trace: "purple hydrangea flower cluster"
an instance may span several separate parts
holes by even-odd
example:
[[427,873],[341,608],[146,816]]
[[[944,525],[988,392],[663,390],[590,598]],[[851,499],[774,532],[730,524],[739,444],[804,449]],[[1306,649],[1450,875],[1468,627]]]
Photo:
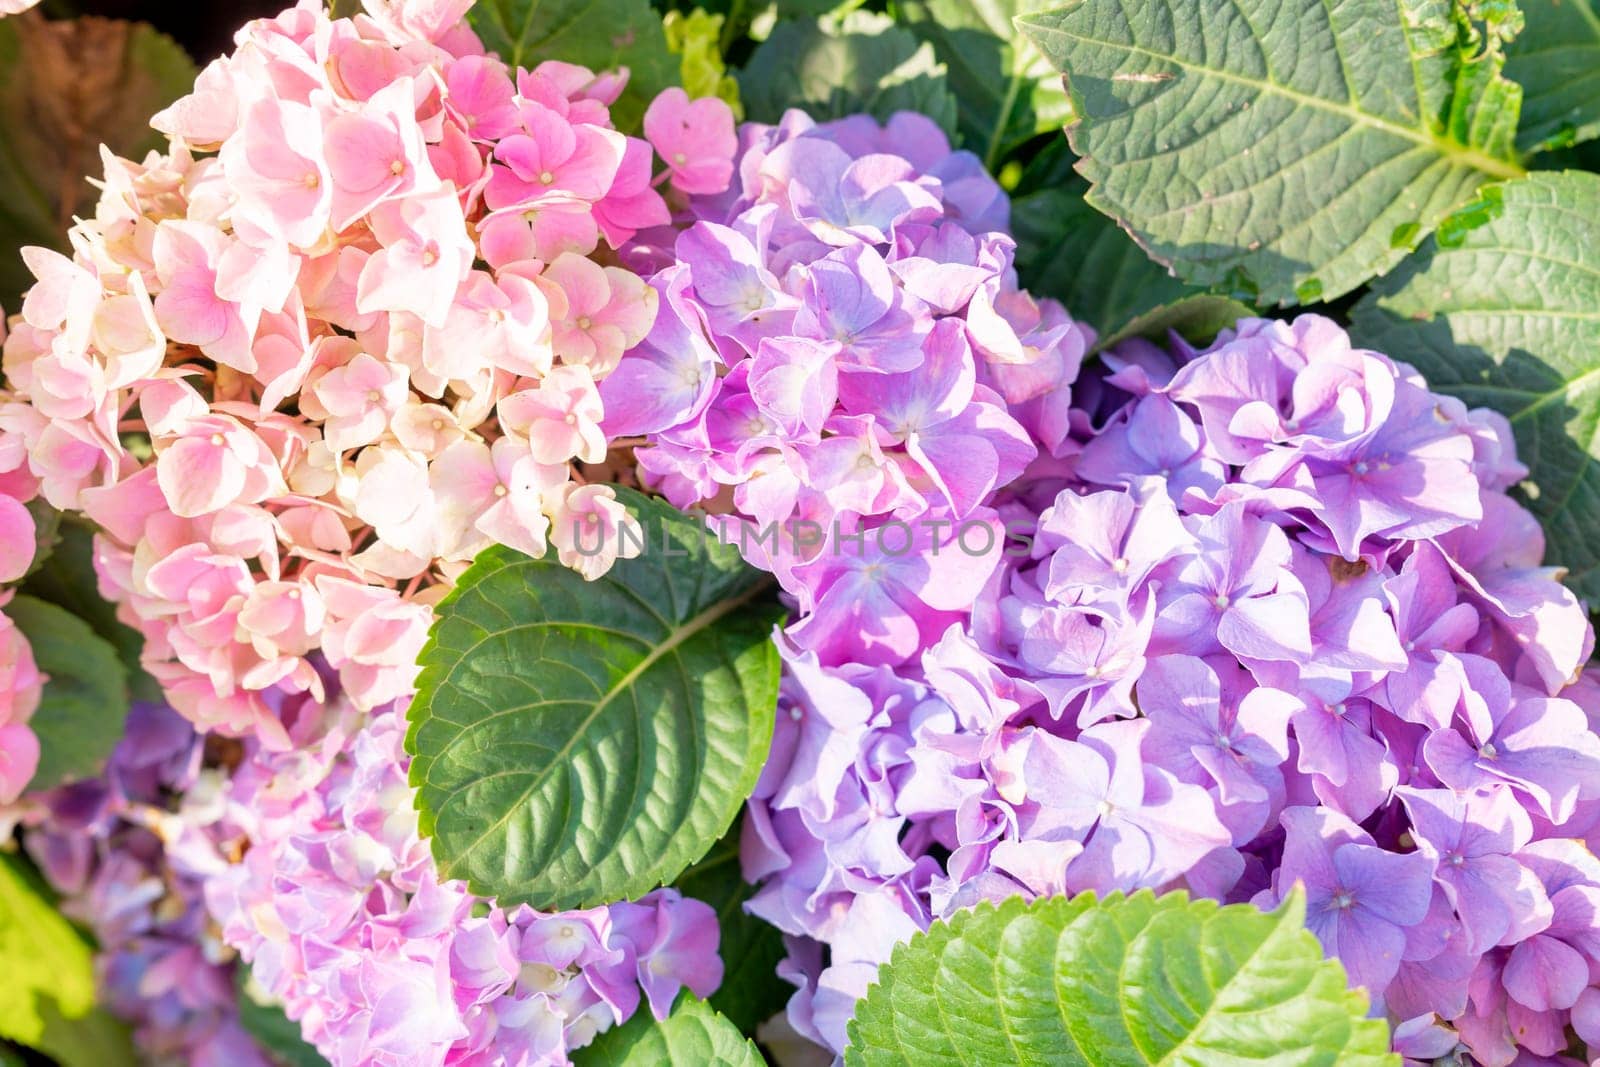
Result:
[[136,1043],[151,1063],[199,1067],[270,1067],[251,1037],[240,1027],[234,981],[235,953],[218,938],[203,905],[202,882],[227,866],[212,833],[225,811],[225,771],[204,761],[204,745],[189,723],[167,707],[135,703],[104,776],[29,796],[12,814],[24,826],[23,846],[62,899],[61,910],[93,934],[99,947],[96,963],[102,1004],[133,1025]]
[[[1012,485],[985,500],[1012,534],[969,613],[954,625],[941,613],[877,624],[932,636],[902,662],[839,663],[806,642],[807,615],[782,642],[786,669],[774,753],[747,812],[742,850],[746,875],[761,885],[749,908],[791,935],[792,1026],[838,1050],[853,1006],[895,944],[935,919],[985,899],[1154,887],[1270,906],[1303,884],[1310,927],[1396,1025],[1396,1048],[1417,1062],[1466,1053],[1479,1065],[1561,1062],[1574,1037],[1600,1051],[1600,688],[1578,676],[1594,645],[1585,612],[1542,559],[1540,527],[1505,491],[1523,477],[1505,420],[1431,392],[1411,368],[1353,346],[1334,322],[1306,315],[1290,323],[1246,319],[1205,351],[1124,344],[1080,383],[1064,437],[1033,436],[1040,458]],[[899,600],[874,610],[925,610]]]
[[665,888],[632,902],[552,914],[496,906],[471,895],[461,881],[440,881],[426,843],[420,838],[403,745],[405,716],[389,707],[369,716],[341,698],[322,704],[300,696],[300,707],[282,711],[295,747],[290,752],[257,751],[236,770],[228,799],[228,834],[241,861],[207,880],[205,898],[226,939],[251,965],[254,979],[274,994],[334,1067],[521,1064],[527,1066],[569,1063],[568,1052],[633,1015],[643,1000],[662,1019],[683,986],[704,997],[720,985],[719,931],[712,908]]
[[1000,536],[989,498],[1035,459],[1034,437],[1055,444],[1066,435],[1069,389],[1091,335],[1053,301],[1036,301],[1017,286],[1007,197],[972,153],[951,150],[945,135],[927,117],[901,112],[884,126],[864,115],[819,125],[795,110],[775,126],[745,124],[729,191],[692,199],[690,224],[679,233],[651,234],[665,244],[634,249],[636,266],[666,261],[650,282],[661,297],[653,331],[601,385],[608,437],[648,436],[636,453],[642,479],[678,506],[725,512],[721,533],[757,565],[774,571],[805,612],[791,638],[831,662],[894,663],[911,658],[969,608],[998,555]]

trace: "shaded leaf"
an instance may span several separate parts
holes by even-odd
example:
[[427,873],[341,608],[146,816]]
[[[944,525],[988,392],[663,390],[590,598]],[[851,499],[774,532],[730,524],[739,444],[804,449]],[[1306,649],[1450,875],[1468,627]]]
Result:
[[94,632],[114,647],[127,673],[130,696],[134,700],[159,702],[163,699],[160,687],[141,667],[142,635],[116,618],[116,606],[100,594],[93,564],[93,532],[85,523],[68,519],[59,524],[53,552],[24,581],[21,592],[60,607],[88,624]]
[[1074,316],[1104,335],[1147,310],[1177,300],[1192,290],[1146,254],[1116,223],[1084,202],[1084,180],[1075,177],[1063,186],[1042,189],[1016,199],[1012,206],[1012,228],[1017,241],[1016,264],[1021,282],[1030,292],[1059,299]]
[[742,877],[739,859],[740,830],[737,823],[710,851],[676,880],[675,885],[685,896],[703,901],[716,910],[720,931],[719,953],[725,966],[722,984],[708,1000],[710,1006],[724,1015],[742,1032],[753,1033],[756,1026],[784,1008],[795,987],[777,976],[776,967],[786,954],[781,934],[773,925],[746,913],[742,907],[754,890]]
[[125,1027],[96,1005],[96,982],[93,967],[93,947],[60,913],[46,886],[14,855],[0,853],[0,1036],[48,1054],[64,1067],[133,1067],[137,1062]]
[[765,575],[744,565],[735,549],[713,542],[703,524],[654,499],[620,488],[617,496],[642,523],[647,547],[636,559],[620,560],[605,577],[590,583],[551,557],[540,561],[502,547],[484,551],[440,605],[421,668],[406,747],[415,755],[410,774],[441,878],[465,878],[475,894],[549,910],[584,907],[638,896],[677,877],[727,830],[755,782],[770,745],[780,664],[770,633],[781,617]]
[[660,17],[647,0],[479,0],[468,12],[468,20],[487,48],[515,67],[533,68],[543,61],[553,60],[582,65],[598,73],[627,67],[631,74],[626,90],[611,110],[614,123],[625,132],[637,130],[650,100],[664,88],[678,83],[678,65],[668,49]]
[[936,56],[947,67],[949,87],[957,102],[959,127],[964,147],[979,155],[994,173],[1017,148],[1040,133],[1062,128],[1071,118],[1071,107],[1060,81],[1047,61],[1027,39],[1014,31],[1013,18],[1049,7],[1050,0],[904,0],[896,7],[900,23],[934,48]]
[[1544,172],[1486,189],[1483,199],[1380,283],[1355,307],[1352,331],[1360,343],[1417,366],[1434,389],[1506,413],[1516,434],[1519,458],[1532,469],[1526,488],[1527,504],[1546,529],[1548,562],[1568,567],[1567,585],[1592,604],[1600,603],[1600,458],[1600,176],[1576,172]]
[[304,1040],[300,1025],[286,1016],[281,1006],[271,1001],[270,996],[252,979],[249,967],[242,962],[235,969],[240,1024],[273,1061],[286,1067],[327,1067],[327,1060],[310,1044]]
[[901,110],[922,112],[951,134],[956,128],[956,102],[948,87],[945,67],[937,60],[932,46],[917,39],[887,16],[854,10],[842,17],[779,23],[739,74],[740,92],[748,119],[775,123],[788,108],[802,108],[820,123],[864,111],[882,121]]
[[1199,346],[1209,345],[1222,330],[1232,326],[1240,319],[1255,314],[1252,309],[1230,298],[1211,294],[1192,294],[1137,315],[1112,332],[1098,339],[1095,350],[1107,349],[1129,338],[1139,337],[1162,343],[1166,342],[1170,333],[1175,332],[1190,343]]
[[99,147],[104,142],[118,155],[135,158],[166,142],[149,125],[150,116],[190,90],[196,75],[195,67],[175,42],[146,25],[92,17],[47,22],[37,10],[0,20],[0,303],[15,311],[17,297],[33,280],[14,250],[30,243],[64,250],[72,216],[90,214],[98,195],[85,176],[100,172]]
[[1600,13],[1593,0],[1520,0],[1526,27],[1508,46],[1505,73],[1523,87],[1523,103],[1517,143],[1523,151],[1536,151],[1549,147],[1564,147],[1600,136]]
[[1255,295],[1265,304],[1335,298],[1400,261],[1410,246],[1396,234],[1424,235],[1485,181],[1520,175],[1513,145],[1520,89],[1500,75],[1499,36],[1477,41],[1445,0],[1350,0],[1333,6],[1318,0],[1248,0],[1222,6],[1203,0],[1081,0],[1068,7],[1019,19],[1018,25],[1066,76],[1078,124],[1068,129],[1082,174],[1090,180],[1089,203],[1124,223],[1153,255],[1189,283]]
[[1150,1064],[1319,1063],[1355,1067],[1398,1066],[1384,1021],[1366,1018],[1367,996],[1349,987],[1342,965],[1324,958],[1318,941],[1304,926],[1304,897],[1297,893],[1274,912],[1146,891],[1132,896],[1045,898],[1027,904],[1018,898],[960,913],[898,947],[856,1009],[844,1058],[849,1067],[946,1064],[1050,1064],[1054,1067],[1119,1067]]
[[30,596],[18,595],[4,609],[22,633],[28,638],[37,667],[48,677],[39,706],[29,724],[38,736],[41,754],[32,788],[49,788],[67,782],[98,775],[121,737],[130,702],[126,672],[116,650],[80,619],[61,608]]
[[765,1067],[765,1061],[758,1050],[736,1027],[704,1002],[685,994],[680,997],[666,1020],[659,1022],[643,1007],[626,1023],[600,1035],[590,1046],[573,1056],[578,1067]]

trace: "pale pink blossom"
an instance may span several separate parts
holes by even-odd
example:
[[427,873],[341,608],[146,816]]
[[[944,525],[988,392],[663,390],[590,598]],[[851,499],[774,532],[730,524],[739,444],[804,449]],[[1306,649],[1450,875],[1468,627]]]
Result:
[[618,558],[634,558],[641,553],[645,534],[638,522],[616,498],[611,487],[603,485],[568,486],[553,520],[550,537],[563,564],[576,570],[591,581],[606,573]]
[[617,267],[603,267],[595,262],[569,253],[559,257],[544,271],[543,279],[560,287],[568,300],[565,314],[552,323],[553,346],[564,363],[584,363],[597,378],[605,376],[620,362],[623,352],[642,341],[655,320],[658,294],[635,274]]
[[37,532],[33,517],[22,502],[7,495],[0,495],[0,584],[17,581],[28,572],[34,557]]
[[498,280],[479,270],[468,276],[441,327],[426,330],[423,342],[423,360],[428,369],[448,379],[468,379],[486,366],[525,376],[537,376],[550,368],[552,355],[549,333],[549,307],[545,296],[534,282],[514,274],[503,274]]
[[552,368],[535,389],[524,390],[501,399],[497,409],[502,429],[527,441],[534,459],[542,463],[564,463],[573,458],[592,463],[602,460],[606,451],[606,438],[599,425],[605,411],[592,375],[583,365],[563,366]]
[[399,410],[409,394],[407,386],[409,374],[404,366],[383,362],[367,353],[359,353],[348,362],[333,368],[316,379],[308,391],[326,414],[322,437],[334,451],[341,452],[376,441],[386,430],[390,416]]

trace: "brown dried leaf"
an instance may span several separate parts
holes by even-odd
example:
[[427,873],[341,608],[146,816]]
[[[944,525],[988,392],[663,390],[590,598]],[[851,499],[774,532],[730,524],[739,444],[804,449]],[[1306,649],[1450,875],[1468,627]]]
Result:
[[137,158],[163,141],[149,126],[149,117],[192,87],[196,71],[178,44],[144,24],[93,17],[52,21],[32,11],[0,21],[0,300],[10,305],[30,279],[15,250],[23,244],[41,244],[63,249],[72,217],[91,210],[97,194],[85,176],[100,173],[99,147],[103,142],[119,155]]

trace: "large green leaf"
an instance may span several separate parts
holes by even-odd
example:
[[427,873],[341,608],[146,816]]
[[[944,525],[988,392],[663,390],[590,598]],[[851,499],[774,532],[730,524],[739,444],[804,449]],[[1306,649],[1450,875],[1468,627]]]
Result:
[[0,853],[0,1037],[49,1054],[64,1067],[133,1067],[136,1061],[125,1027],[97,1006],[92,946],[59,912],[46,889],[15,855]]
[[23,593],[63,608],[85,622],[116,649],[127,672],[130,694],[133,699],[154,702],[162,700],[160,687],[141,666],[142,636],[117,618],[115,606],[100,595],[93,563],[93,532],[85,523],[68,518],[59,523],[52,551],[25,580],[21,588]]
[[642,525],[647,548],[592,583],[550,558],[540,561],[501,547],[483,552],[438,609],[410,713],[411,778],[442,878],[465,878],[477,894],[552,911],[635,897],[675,878],[726,831],[755,782],[770,745],[780,664],[770,633],[781,617],[765,576],[744,565],[735,550],[711,539],[702,523],[636,491],[617,492]]
[[611,111],[616,125],[627,132],[637,129],[648,103],[662,89],[678,83],[678,63],[668,49],[660,16],[647,0],[480,0],[468,11],[468,19],[486,47],[512,65],[531,69],[547,59],[579,64],[598,72],[627,67],[630,72],[628,86]]
[[1507,414],[1516,433],[1519,458],[1531,468],[1526,502],[1546,528],[1549,561],[1569,568],[1568,586],[1595,605],[1600,599],[1600,406],[1600,176],[1574,171],[1546,172],[1486,189],[1483,200],[1379,284],[1355,308],[1353,331],[1361,343],[1418,366],[1434,388]]
[[104,142],[117,154],[137,158],[165,141],[149,127],[149,117],[192,88],[195,67],[175,42],[145,25],[90,17],[48,22],[37,11],[0,20],[0,304],[15,310],[15,297],[33,281],[15,250],[25,244],[64,248],[73,216],[91,214],[97,193],[85,176],[100,173],[99,146]]
[[814,21],[780,22],[739,74],[740,93],[747,116],[754,121],[776,122],[788,108],[802,108],[820,122],[864,111],[882,121],[901,110],[922,112],[952,133],[956,126],[956,101],[948,86],[945,66],[936,59],[934,48],[893,23],[887,16],[853,10],[841,18],[827,17]]
[[740,1031],[748,1033],[784,1007],[795,988],[776,975],[776,966],[787,954],[778,928],[745,912],[742,906],[754,890],[742,877],[739,860],[740,835],[738,825],[677,879],[675,886],[686,896],[701,900],[716,910],[720,931],[719,954],[725,965],[722,983],[709,1000],[710,1006],[727,1017]]
[[1332,299],[1390,267],[1483,181],[1520,175],[1513,145],[1520,89],[1499,75],[1499,36],[1478,43],[1458,23],[1447,0],[1243,0],[1225,5],[1204,0],[1082,0],[1068,7],[1019,19],[1018,25],[1066,75],[1078,124],[1068,129],[1082,174],[1091,181],[1090,203],[1125,224],[1151,253],[1190,283],[1256,293],[1264,304]]
[[120,739],[130,703],[126,671],[115,649],[83,621],[61,608],[29,596],[18,595],[4,609],[30,643],[37,666],[48,677],[39,706],[30,724],[39,738],[41,753],[33,788],[46,788],[99,774]]
[[684,993],[665,1020],[658,1023],[644,1004],[627,1023],[601,1034],[591,1046],[578,1052],[573,1059],[579,1067],[765,1067],[765,1061],[754,1044],[736,1027],[705,1003]]
[[1547,146],[1560,147],[1600,136],[1600,14],[1593,0],[1520,0],[1526,23],[1524,31],[1508,45],[1506,74],[1522,86],[1524,95],[1517,143],[1526,152]]
[[1222,906],[1176,893],[1157,898],[1147,891],[1098,901],[1090,894],[1025,903],[1019,898],[958,914],[898,948],[855,1010],[844,1060],[849,1067],[950,1064],[1116,1067],[1261,1063],[1338,1064],[1342,1067],[1398,1066],[1384,1022],[1366,1017],[1367,997],[1349,987],[1342,965],[1324,958],[1318,942],[1304,927],[1304,897],[1297,893],[1271,914],[1247,905]]
[[1013,150],[1038,134],[1063,127],[1071,118],[1071,107],[1066,94],[1048,62],[1028,40],[1016,34],[1012,24],[1014,17],[1043,9],[1051,0],[905,0],[897,6],[901,24],[932,45],[938,58],[948,69],[948,83],[957,100],[959,128],[966,148],[980,155],[990,171],[997,172]]

